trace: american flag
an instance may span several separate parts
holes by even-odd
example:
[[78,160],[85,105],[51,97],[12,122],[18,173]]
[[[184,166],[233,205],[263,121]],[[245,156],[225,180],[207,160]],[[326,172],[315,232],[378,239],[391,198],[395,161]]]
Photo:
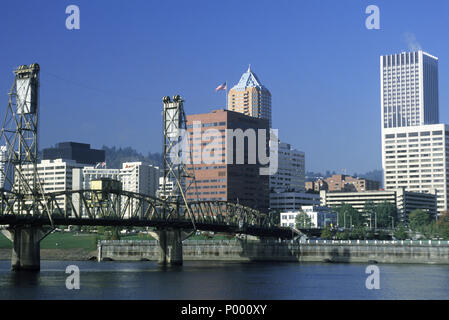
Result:
[[96,163],[98,164],[94,167],[97,168],[101,166],[103,168],[107,167],[106,166],[106,162],[102,162],[100,163]]
[[226,90],[227,88],[227,84],[226,82],[218,86],[215,90],[217,92],[221,90]]

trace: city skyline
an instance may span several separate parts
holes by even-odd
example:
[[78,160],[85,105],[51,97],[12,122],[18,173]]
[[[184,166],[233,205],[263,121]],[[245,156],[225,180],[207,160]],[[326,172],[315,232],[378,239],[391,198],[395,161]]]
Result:
[[[288,10],[285,3],[274,5],[264,1],[259,8],[243,3],[242,14],[217,4],[191,6],[176,2],[160,5],[157,12],[168,11],[174,18],[172,24],[158,17],[151,4],[140,2],[135,6],[141,10],[125,9],[134,14],[132,22],[120,14],[122,7],[116,3],[107,6],[80,1],[81,30],[71,32],[64,28],[65,4],[20,4],[33,14],[27,22],[32,28],[28,29],[34,51],[24,50],[17,52],[20,42],[6,46],[0,72],[7,75],[19,64],[37,62],[42,66],[41,83],[42,126],[40,148],[48,147],[62,141],[77,141],[89,143],[95,148],[103,145],[123,147],[130,146],[143,153],[161,151],[160,101],[162,96],[180,94],[187,99],[185,106],[188,115],[225,107],[224,92],[215,93],[214,88],[225,81],[230,85],[236,83],[249,63],[272,94],[273,128],[280,128],[280,138],[307,155],[306,171],[319,171],[348,169],[348,173],[368,171],[381,168],[379,74],[379,56],[407,51],[420,42],[423,50],[439,58],[440,67],[439,80],[441,90],[448,82],[449,47],[443,40],[444,12],[448,5],[444,2],[432,8],[418,3],[413,10],[403,9],[400,3],[377,2],[381,13],[381,30],[365,29],[365,3],[343,8],[328,1],[325,7],[311,3],[296,4]],[[16,10],[17,4],[6,4],[10,8],[0,13],[0,25],[17,37],[23,37],[25,28],[14,28],[18,24],[4,13]],[[440,123],[448,123],[448,92],[440,91]],[[4,94],[2,100],[6,106],[10,80],[8,76],[0,78],[0,89]],[[259,30],[249,40],[238,32],[253,28]],[[166,31],[153,32],[157,25],[167,24]],[[83,50],[87,46],[92,47],[92,55]],[[221,28],[227,31],[219,35],[214,33]],[[120,28],[109,20],[119,20]],[[330,59],[329,48],[339,48],[333,51]],[[45,20],[46,15],[59,18]],[[290,35],[293,42],[283,41]],[[195,21],[199,16],[204,18],[200,23]],[[160,57],[165,50],[168,57]],[[170,7],[177,3],[176,11]],[[266,21],[256,19],[262,15]],[[199,51],[198,44],[205,44]]]
[[0,36],[5,40],[0,55],[0,237],[0,300],[120,301],[131,300],[156,301],[156,311],[169,318],[272,318],[299,308],[301,301],[328,300],[449,300],[449,89],[449,43],[446,36],[448,0],[422,2],[405,0],[349,1],[230,0],[223,2],[206,0],[60,1],[4,1],[0,11]]

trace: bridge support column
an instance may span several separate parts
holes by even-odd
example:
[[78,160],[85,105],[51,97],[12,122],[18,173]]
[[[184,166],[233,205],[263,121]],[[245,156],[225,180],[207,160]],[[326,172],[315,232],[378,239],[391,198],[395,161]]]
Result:
[[46,237],[53,229],[48,227],[36,226],[15,226],[1,230],[2,234],[6,236],[13,244],[11,259],[11,271],[40,271],[40,241]]
[[159,265],[181,265],[183,264],[182,241],[189,237],[193,233],[187,233],[180,230],[158,230],[150,233],[155,239],[159,241],[159,251],[160,253],[158,261]]

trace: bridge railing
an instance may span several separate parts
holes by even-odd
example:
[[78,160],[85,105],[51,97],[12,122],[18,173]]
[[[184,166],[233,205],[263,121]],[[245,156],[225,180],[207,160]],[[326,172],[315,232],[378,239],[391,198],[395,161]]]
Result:
[[404,246],[449,246],[449,240],[309,240],[311,239],[299,241],[303,244],[326,245],[358,245],[383,246],[387,245]]
[[[272,244],[303,245],[333,245],[340,246],[344,245],[357,246],[363,246],[367,245],[372,246],[428,246],[436,247],[434,246],[449,247],[449,240],[307,240],[303,241],[291,240],[267,240],[262,242],[267,245]],[[183,245],[212,245],[210,246],[219,245],[237,245],[245,242],[248,243],[262,243],[258,240],[184,240]],[[107,245],[157,245],[159,241],[155,240],[100,240],[98,244]]]
[[[236,245],[242,243],[261,243],[260,239],[258,240],[184,240],[183,243],[185,245]],[[99,240],[98,243],[104,245],[154,245],[158,244],[158,240],[148,239],[146,240]],[[265,244],[270,244],[289,243],[293,244],[299,242],[292,240],[293,241],[287,240],[281,240],[269,239],[271,240],[266,240],[262,242]]]

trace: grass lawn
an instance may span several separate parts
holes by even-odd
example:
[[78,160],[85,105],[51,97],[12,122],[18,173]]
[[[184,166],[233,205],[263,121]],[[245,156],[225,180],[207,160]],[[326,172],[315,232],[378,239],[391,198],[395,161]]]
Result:
[[[55,232],[45,237],[41,242],[41,249],[68,249],[79,248],[89,250],[95,250],[97,247],[97,239],[104,239],[104,237],[89,233],[63,232]],[[4,236],[0,234],[0,248],[12,248],[12,243]],[[121,239],[126,240],[149,239],[146,235],[140,237],[137,235],[132,235],[128,236],[122,236]]]
[[[97,234],[87,233],[65,232],[54,232],[41,241],[41,249],[67,249],[80,248],[92,251],[97,249],[97,240],[106,238],[103,236],[98,236]],[[151,237],[145,234],[139,235],[129,235],[121,236],[121,240],[143,240],[152,239]],[[0,233],[0,248],[12,248],[12,243],[4,236]],[[206,240],[211,238],[201,235],[195,235],[189,238],[191,240]],[[222,235],[215,235],[212,240],[228,240],[229,237]]]

